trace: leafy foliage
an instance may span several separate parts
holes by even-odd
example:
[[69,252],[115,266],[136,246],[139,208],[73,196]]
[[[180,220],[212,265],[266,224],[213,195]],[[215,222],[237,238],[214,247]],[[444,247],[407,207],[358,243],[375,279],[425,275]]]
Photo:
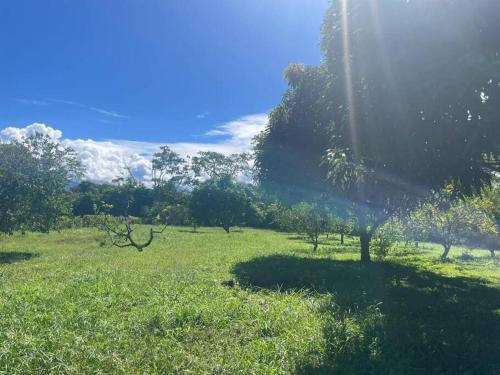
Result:
[[167,146],[160,146],[161,151],[154,154],[152,162],[152,178],[155,188],[160,187],[165,184],[170,183],[176,184],[185,182],[186,175],[185,170],[185,160]]
[[193,191],[190,203],[191,216],[198,225],[206,225],[221,226],[228,234],[231,226],[239,226],[244,224],[250,207],[247,191],[243,184],[235,182],[228,176],[224,176],[220,178],[211,179],[204,182]]
[[325,18],[323,30],[324,63],[319,67],[305,67],[293,65],[286,71],[289,87],[281,102],[271,114],[269,126],[259,138],[256,147],[256,163],[259,181],[267,189],[274,191],[286,200],[298,197],[300,201],[324,193],[333,195],[355,216],[361,243],[362,260],[369,261],[369,242],[379,226],[394,215],[407,213],[431,192],[453,182],[457,194],[468,195],[480,192],[500,170],[498,161],[500,132],[498,121],[500,114],[500,58],[495,41],[500,20],[500,4],[491,0],[476,2],[457,0],[439,2],[428,0],[415,2],[382,0],[371,2],[355,0],[333,2]]
[[474,198],[463,200],[453,197],[450,190],[444,190],[438,193],[435,193],[431,200],[422,204],[411,216],[411,223],[420,234],[420,236],[430,241],[442,244],[444,251],[441,258],[446,259],[451,248],[450,246],[470,243],[472,239],[492,235],[496,233],[495,223],[488,214],[485,208],[485,202],[479,198]]
[[228,156],[217,152],[209,151],[203,151],[198,153],[198,155],[191,158],[190,164],[190,168],[195,180],[199,180],[201,178],[207,178],[212,179],[221,178],[229,176],[233,178],[239,175],[247,175],[250,171],[250,164],[251,157],[249,153],[232,154]]
[[284,208],[280,210],[277,217],[277,221],[281,229],[289,232],[293,232],[306,235],[313,245],[313,250],[316,251],[318,247],[320,235],[328,233],[332,230],[332,218],[330,212],[323,206],[317,203],[313,204],[304,202],[289,208]]
[[0,232],[11,233],[17,230],[27,230],[47,232],[58,225],[63,216],[70,214],[71,206],[67,187],[72,180],[81,176],[82,170],[80,163],[76,159],[74,151],[53,142],[50,138],[38,134],[24,139],[7,144],[0,144]]

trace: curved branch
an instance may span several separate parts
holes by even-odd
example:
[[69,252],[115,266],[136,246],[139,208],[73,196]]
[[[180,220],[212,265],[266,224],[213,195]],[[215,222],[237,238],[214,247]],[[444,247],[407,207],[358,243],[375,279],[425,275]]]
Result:
[[113,225],[110,219],[105,215],[101,223],[101,230],[104,230],[107,234],[112,246],[115,246],[120,248],[133,247],[141,252],[146,248],[151,245],[154,239],[156,234],[160,234],[164,232],[167,227],[167,224],[160,230],[155,230],[152,228],[150,228],[149,233],[149,238],[143,243],[139,243],[134,240],[133,235],[134,230],[129,220],[128,216],[125,217],[125,223],[123,224],[126,228],[119,228],[119,224],[117,225]]

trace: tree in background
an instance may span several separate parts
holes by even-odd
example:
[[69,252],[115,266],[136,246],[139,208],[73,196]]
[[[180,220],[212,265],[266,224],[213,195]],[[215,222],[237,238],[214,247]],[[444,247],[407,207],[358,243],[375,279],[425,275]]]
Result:
[[200,184],[192,193],[190,204],[190,209],[193,220],[197,225],[220,226],[229,234],[231,226],[240,226],[244,224],[247,217],[250,206],[247,192],[244,185],[235,181],[228,176],[224,176],[220,178],[210,179]]
[[384,0],[372,1],[353,0],[333,2],[325,18],[323,33],[324,64],[319,67],[292,66],[286,71],[289,87],[281,102],[271,114],[269,126],[258,139],[256,150],[256,164],[259,180],[264,187],[288,199],[291,195],[300,200],[319,194],[331,194],[348,206],[356,219],[361,245],[361,261],[370,261],[370,242],[377,229],[394,215],[407,213],[430,193],[452,182],[458,195],[469,196],[491,183],[494,175],[500,171],[499,157],[500,77],[497,28],[500,23],[500,2],[489,0],[475,2],[456,0],[439,2],[428,0],[415,2]]
[[340,244],[344,246],[345,235],[347,235],[351,233],[353,228],[353,224],[351,223],[349,218],[344,216],[345,217],[337,216],[332,216],[331,229],[332,233],[336,233],[339,234],[340,238]]
[[485,227],[487,230],[478,231],[470,234],[467,239],[466,246],[473,248],[484,248],[490,251],[491,257],[495,257],[495,251],[500,251],[500,186],[497,179],[492,187],[485,190],[480,198],[476,198],[478,204],[483,211],[488,217],[492,224]]
[[251,155],[247,153],[233,154],[228,156],[217,152],[209,151],[203,151],[190,159],[190,169],[193,175],[193,178],[199,181],[202,178],[214,179],[229,176],[235,178],[242,175],[244,176],[249,174],[251,170],[250,165]]
[[444,260],[448,258],[449,252],[452,246],[470,243],[471,239],[476,239],[495,234],[495,223],[486,211],[485,202],[479,198],[471,198],[464,200],[457,198],[452,195],[452,191],[450,188],[434,194],[430,200],[422,204],[411,216],[411,223],[423,237],[430,241],[435,242],[443,246],[444,251],[441,257]]
[[295,232],[307,236],[313,245],[313,251],[317,250],[319,243],[319,238],[321,235],[329,233],[332,229],[332,217],[330,213],[324,206],[317,203],[309,203],[303,202],[290,208],[286,208],[281,210],[278,216],[278,222],[281,229],[290,232]]
[[96,215],[99,206],[103,200],[103,194],[104,190],[108,188],[109,185],[101,184],[97,184],[87,181],[82,181],[77,185],[72,187],[71,191],[73,194],[73,205],[72,212],[74,216]]
[[71,204],[70,195],[67,189],[71,181],[81,176],[83,171],[81,165],[77,160],[74,151],[55,142],[46,136],[38,134],[6,144],[0,144],[0,233],[11,233],[18,230],[24,231],[28,230],[46,232],[57,226],[61,219],[71,213]]
[[154,154],[152,161],[152,180],[155,189],[159,188],[166,184],[182,184],[184,181],[186,176],[184,168],[186,161],[177,153],[172,150],[167,146],[160,146],[161,151]]

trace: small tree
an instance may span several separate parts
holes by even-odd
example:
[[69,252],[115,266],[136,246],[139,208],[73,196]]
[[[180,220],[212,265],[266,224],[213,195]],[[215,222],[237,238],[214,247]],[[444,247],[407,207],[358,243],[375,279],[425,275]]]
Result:
[[155,230],[153,227],[149,228],[147,239],[140,241],[134,235],[135,229],[134,220],[127,215],[123,217],[113,217],[105,214],[100,216],[100,220],[98,220],[97,225],[98,228],[106,233],[109,241],[111,245],[121,248],[132,247],[141,252],[151,245],[156,235],[161,234],[164,232],[167,226],[163,226],[161,230]]
[[57,227],[62,217],[71,213],[71,203],[70,194],[67,188],[70,182],[82,175],[83,170],[73,150],[53,141],[49,137],[39,134],[34,135],[11,143],[0,144],[0,233],[11,233],[18,230],[28,230],[46,232],[53,228]]
[[396,219],[392,219],[377,229],[373,236],[373,242],[372,244],[374,253],[377,257],[382,259],[386,257],[392,249],[394,249],[398,241],[400,241],[403,237],[400,224]]
[[313,251],[317,250],[319,243],[319,239],[320,235],[330,232],[332,228],[332,218],[327,210],[322,206],[318,204],[312,204],[303,202],[289,209],[283,210],[278,221],[282,229],[288,231],[292,231],[307,236],[313,245]]
[[487,217],[483,219],[487,225],[482,225],[477,232],[469,233],[466,242],[466,246],[473,248],[484,248],[490,251],[491,257],[495,258],[495,251],[500,250],[500,186],[497,181],[491,188],[485,189],[481,198],[476,198],[476,204]]
[[344,245],[344,236],[352,232],[352,226],[353,226],[347,218],[343,218],[338,216],[334,216],[332,217],[331,228],[332,232],[340,235],[340,245]]
[[448,189],[434,194],[430,200],[422,205],[412,214],[411,221],[422,235],[429,240],[442,245],[444,250],[441,256],[443,260],[447,259],[452,246],[466,244],[468,239],[473,237],[480,233],[485,234],[490,233],[494,233],[495,229],[494,223],[485,211],[479,198],[472,198],[463,200],[453,196],[452,192],[449,187]]
[[244,224],[247,212],[250,206],[247,193],[243,184],[236,182],[228,176],[222,176],[224,177],[211,179],[204,182],[193,191],[190,204],[190,211],[194,222],[199,225],[220,226],[229,234],[231,226],[239,226]]

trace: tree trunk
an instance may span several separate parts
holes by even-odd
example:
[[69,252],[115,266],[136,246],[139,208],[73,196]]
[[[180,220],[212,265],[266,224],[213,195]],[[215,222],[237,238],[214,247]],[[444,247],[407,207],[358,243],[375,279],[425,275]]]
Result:
[[340,244],[343,245],[344,245],[344,233],[340,233]]
[[315,236],[313,239],[313,251],[316,251],[318,247],[318,236]]
[[451,245],[445,244],[447,245],[443,245],[444,249],[444,251],[441,257],[442,260],[446,260],[448,257],[449,252],[451,248]]
[[490,249],[491,257],[494,258],[495,258],[495,250],[494,249]]
[[366,230],[361,230],[360,234],[361,252],[361,261],[365,263],[367,263],[371,261],[370,253],[370,249],[371,235],[369,232],[368,234]]

